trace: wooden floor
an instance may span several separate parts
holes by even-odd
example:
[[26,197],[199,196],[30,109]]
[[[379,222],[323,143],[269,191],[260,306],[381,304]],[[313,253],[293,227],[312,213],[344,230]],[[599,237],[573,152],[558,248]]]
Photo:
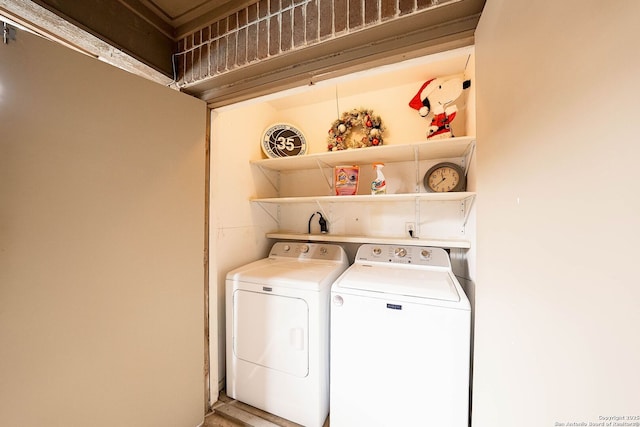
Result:
[[[240,426],[249,427],[303,427],[299,424],[295,423],[229,398],[223,393],[221,393],[218,401],[213,405],[212,412],[205,417],[205,421],[203,427],[236,427]],[[329,419],[327,419],[322,427],[329,427]]]

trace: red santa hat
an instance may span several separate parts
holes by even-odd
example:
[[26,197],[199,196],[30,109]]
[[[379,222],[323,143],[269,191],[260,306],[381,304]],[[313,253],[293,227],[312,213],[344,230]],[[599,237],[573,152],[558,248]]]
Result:
[[426,91],[425,89],[436,79],[434,78],[429,80],[424,83],[416,94],[409,103],[410,107],[418,111],[423,118],[428,115],[431,109],[429,100],[428,99],[428,94],[432,91],[430,90]]

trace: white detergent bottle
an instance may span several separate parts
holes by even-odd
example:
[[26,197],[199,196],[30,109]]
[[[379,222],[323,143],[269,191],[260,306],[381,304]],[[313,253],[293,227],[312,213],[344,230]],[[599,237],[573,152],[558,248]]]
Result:
[[376,170],[376,178],[371,184],[371,195],[383,194],[387,193],[386,192],[386,183],[385,178],[382,172],[382,168],[384,167],[384,163],[377,162],[372,165]]

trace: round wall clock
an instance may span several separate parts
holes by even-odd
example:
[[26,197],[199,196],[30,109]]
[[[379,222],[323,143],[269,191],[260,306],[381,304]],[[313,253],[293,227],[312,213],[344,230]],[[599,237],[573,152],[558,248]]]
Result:
[[278,158],[302,155],[306,153],[307,149],[307,145],[306,140],[302,132],[293,126],[285,123],[279,123],[271,126],[265,130],[262,137],[261,146],[264,153],[270,158]]
[[428,170],[424,177],[424,183],[425,189],[429,192],[453,192],[464,191],[466,187],[466,178],[463,168],[456,164],[448,162],[443,162],[435,165]]

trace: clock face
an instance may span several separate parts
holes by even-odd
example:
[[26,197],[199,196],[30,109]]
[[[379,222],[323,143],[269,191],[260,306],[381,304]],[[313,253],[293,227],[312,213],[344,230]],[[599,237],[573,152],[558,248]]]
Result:
[[263,152],[270,158],[278,158],[302,155],[306,153],[307,149],[307,145],[305,137],[299,130],[292,126],[287,124],[277,124],[269,127],[264,133],[261,142]]
[[464,191],[466,182],[464,172],[460,166],[452,163],[441,163],[434,166],[425,174],[424,183],[426,190],[432,192],[445,192]]

